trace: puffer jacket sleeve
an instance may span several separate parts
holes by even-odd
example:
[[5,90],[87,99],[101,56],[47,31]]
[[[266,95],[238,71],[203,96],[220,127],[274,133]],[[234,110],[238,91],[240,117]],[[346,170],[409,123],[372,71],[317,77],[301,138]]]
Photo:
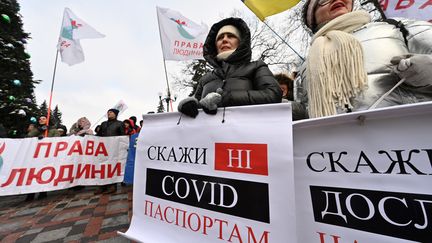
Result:
[[424,21],[413,20],[407,19],[402,19],[402,21],[409,34],[407,35],[408,47],[410,53],[425,54],[432,54],[432,23]]
[[247,90],[227,91],[223,93],[222,101],[220,106],[231,106],[250,105],[261,104],[276,103],[280,103],[282,98],[282,92],[274,76],[266,64],[262,61],[252,62],[256,65],[255,69],[255,73],[254,77],[252,81],[253,85],[253,90]]
[[205,74],[204,76],[199,79],[196,90],[194,96],[198,101],[202,98],[203,86],[203,81],[206,76]]

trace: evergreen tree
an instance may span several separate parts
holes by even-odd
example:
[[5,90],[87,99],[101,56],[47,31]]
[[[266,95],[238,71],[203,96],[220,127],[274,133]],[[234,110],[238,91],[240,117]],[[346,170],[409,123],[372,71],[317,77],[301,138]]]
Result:
[[163,102],[162,98],[161,100],[160,98],[159,103],[157,109],[157,113],[163,113],[165,110]]
[[44,100],[39,107],[38,117],[39,116],[43,115],[45,116],[47,115],[48,107],[46,100]]
[[56,105],[52,113],[52,115],[53,121],[55,126],[57,127],[62,124],[62,112],[59,110],[58,105]]
[[36,117],[38,112],[37,106],[35,101],[34,88],[39,81],[33,80],[33,75],[30,69],[29,55],[25,50],[25,44],[30,35],[23,31],[23,26],[19,12],[20,7],[16,0],[1,0],[0,3],[0,122],[8,131],[8,137],[22,137],[26,134],[26,129],[32,117]]

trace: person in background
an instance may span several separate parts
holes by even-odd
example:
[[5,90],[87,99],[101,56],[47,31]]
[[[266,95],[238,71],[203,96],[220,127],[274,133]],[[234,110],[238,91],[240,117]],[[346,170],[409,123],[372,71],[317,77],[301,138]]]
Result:
[[369,13],[363,10],[353,11],[353,0],[307,0],[304,6],[303,19],[306,26],[314,33],[305,66],[295,84],[297,92],[296,99],[306,105],[310,118],[334,115],[343,113],[370,109],[432,100],[432,23],[407,19],[391,20],[379,22],[372,22]]
[[207,73],[199,80],[197,89],[194,95],[183,100],[179,103],[178,110],[187,116],[194,117],[198,116],[198,108],[202,108],[207,114],[216,114],[218,107],[236,106],[260,104],[273,103],[277,103],[281,102],[282,93],[272,73],[264,62],[260,60],[256,61],[251,61],[252,50],[251,49],[251,37],[249,28],[245,22],[239,18],[228,18],[222,20],[211,27],[203,48],[203,53],[205,60],[215,69],[211,72]]
[[90,129],[91,125],[90,121],[85,117],[80,117],[77,122],[73,125],[69,134],[70,135],[82,136],[89,135],[93,135],[93,131]]
[[[125,135],[124,130],[123,122],[117,120],[117,115],[118,117],[119,110],[112,108],[107,111],[107,115],[108,119],[109,120],[102,122],[96,136],[108,137],[109,136],[118,136]],[[99,194],[101,193],[108,194],[112,193],[116,191],[116,184],[111,184],[107,185],[104,185],[99,187],[99,189],[95,191],[95,194]]]
[[131,116],[129,119],[133,121],[134,127],[134,128],[137,134],[139,132],[140,128],[137,124],[137,117],[135,116]]
[[[52,121],[50,120],[48,127],[47,124],[47,116],[43,115],[39,117],[37,126],[33,124],[29,124],[27,137],[38,137],[38,139],[42,139],[47,136],[48,137],[58,137],[59,135],[58,130],[54,128],[50,128],[52,127]],[[35,197],[35,193],[29,193],[31,194],[27,194],[25,201],[30,201],[34,199]],[[38,200],[39,199],[43,199],[47,197],[47,192],[39,192]],[[46,135],[46,131],[48,131],[47,133]]]
[[302,119],[307,118],[307,115],[306,110],[304,106],[298,102],[294,101],[293,96],[293,79],[288,76],[288,75],[284,73],[280,73],[275,75],[275,77],[278,82],[283,94],[282,98],[282,102],[285,103],[289,103],[291,104],[292,114],[292,119],[294,120],[298,120]]
[[67,136],[67,129],[65,125],[58,125],[57,128],[58,132],[60,137],[65,136]]
[[132,119],[126,119],[123,121],[124,131],[125,135],[129,135],[130,136],[136,133],[136,131],[134,127],[134,123]]
[[282,91],[282,100],[284,100],[289,101],[287,100],[293,101],[293,81],[287,74],[283,73],[280,73],[275,75],[275,79],[277,80]]

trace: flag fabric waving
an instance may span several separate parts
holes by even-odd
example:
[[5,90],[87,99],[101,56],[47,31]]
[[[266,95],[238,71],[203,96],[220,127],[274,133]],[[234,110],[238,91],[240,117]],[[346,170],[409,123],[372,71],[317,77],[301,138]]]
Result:
[[57,47],[61,54],[62,61],[70,65],[73,65],[84,61],[84,54],[80,44],[80,39],[102,38],[106,36],[95,30],[95,29],[79,18],[68,8],[65,8],[64,12],[62,25],[59,39]]
[[262,22],[266,17],[282,12],[291,8],[300,2],[300,0],[242,0],[242,1]]
[[208,33],[208,26],[202,23],[201,25],[197,24],[180,14],[179,12],[164,8],[157,7],[157,14],[161,41],[164,58],[166,60],[176,60],[178,61],[194,59],[203,59],[203,55],[202,52],[205,39]]

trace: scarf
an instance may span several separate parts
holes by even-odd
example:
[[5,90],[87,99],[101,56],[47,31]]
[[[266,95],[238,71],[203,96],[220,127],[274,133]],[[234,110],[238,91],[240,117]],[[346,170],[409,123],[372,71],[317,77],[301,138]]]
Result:
[[370,15],[365,11],[355,11],[340,16],[330,21],[317,32],[313,37],[307,60],[307,85],[309,105],[309,117],[313,118],[337,114],[337,107],[343,107],[346,105],[351,108],[350,98],[356,97],[360,93],[367,87],[367,74],[364,67],[364,60],[362,47],[359,41],[350,34],[354,30],[370,22]]
[[232,50],[231,50],[219,53],[216,57],[217,60],[219,61],[223,61],[227,59],[236,49]]

